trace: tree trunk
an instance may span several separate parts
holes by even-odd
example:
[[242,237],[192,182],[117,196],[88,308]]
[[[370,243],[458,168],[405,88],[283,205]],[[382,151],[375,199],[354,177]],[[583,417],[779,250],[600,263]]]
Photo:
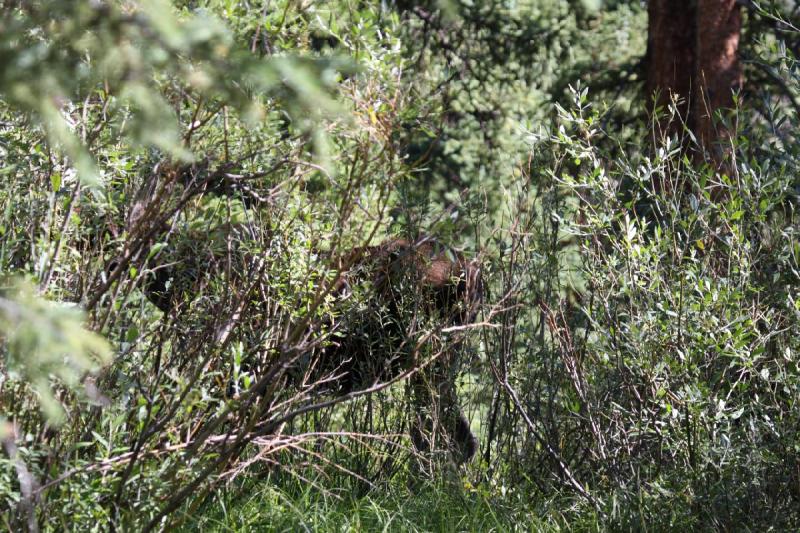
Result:
[[646,88],[648,96],[654,96],[656,106],[666,108],[673,95],[680,97],[678,111],[679,121],[659,122],[661,133],[672,134],[679,133],[684,122],[693,133],[702,147],[710,150],[715,160],[720,163],[724,152],[717,149],[717,141],[724,140],[728,133],[713,121],[714,115],[720,109],[733,107],[733,95],[742,85],[742,73],[738,57],[738,48],[741,25],[740,9],[735,0],[650,0],[648,11],[649,17]]
[[[678,96],[678,116],[683,121],[689,120],[688,114],[694,68],[695,49],[695,14],[690,0],[650,0],[648,8],[649,25],[648,34],[646,90],[648,97],[653,97],[656,106],[666,110],[673,96]],[[663,129],[661,133],[677,133],[680,128],[680,121],[660,124]]]
[[[698,89],[693,97],[693,113],[692,128],[700,142],[707,148],[712,149],[718,140],[724,141],[727,133],[720,125],[714,125],[713,115],[718,109],[734,107],[733,94],[740,90],[743,80],[742,73],[738,57],[738,49],[741,25],[740,7],[735,0],[697,0],[697,30],[694,84]],[[715,148],[711,153],[718,154]]]

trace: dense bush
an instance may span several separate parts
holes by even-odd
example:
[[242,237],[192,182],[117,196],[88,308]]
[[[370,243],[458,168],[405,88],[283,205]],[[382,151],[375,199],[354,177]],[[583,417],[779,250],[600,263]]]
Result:
[[766,156],[775,137],[737,139],[732,149],[738,163],[731,177],[690,163],[675,140],[663,139],[654,156],[607,157],[598,146],[600,116],[586,103],[585,94],[577,94],[574,110],[560,112],[555,135],[535,137],[531,179],[539,185],[535,195],[520,207],[515,232],[505,239],[507,250],[498,262],[503,285],[517,306],[501,315],[508,331],[497,335],[499,387],[505,388],[513,400],[496,435],[495,468],[510,468],[515,479],[530,479],[545,495],[559,485],[581,494],[619,527],[638,529],[655,521],[670,529],[681,526],[730,529],[743,522],[782,529],[797,527],[797,414],[797,291],[796,146]]
[[[272,2],[259,6],[225,1],[107,3],[43,1],[0,4],[0,354],[0,510],[7,529],[288,529],[625,529],[797,529],[800,525],[800,368],[800,243],[798,239],[798,47],[800,36],[787,3],[751,8],[743,52],[752,83],[739,94],[738,108],[721,116],[731,134],[722,147],[702,147],[686,127],[678,139],[657,136],[666,115],[652,117],[640,92],[647,12],[638,2],[519,2]],[[436,250],[456,263],[462,255],[481,267],[484,299],[474,325],[454,325],[418,278],[401,275],[390,306],[360,261],[342,283],[342,258],[393,237],[436,235]],[[323,354],[352,340],[382,361],[412,357],[408,372],[339,394]],[[435,388],[443,376],[456,387],[481,448],[473,462],[458,466],[435,430],[451,389]],[[412,441],[420,396],[430,400],[427,440]]]

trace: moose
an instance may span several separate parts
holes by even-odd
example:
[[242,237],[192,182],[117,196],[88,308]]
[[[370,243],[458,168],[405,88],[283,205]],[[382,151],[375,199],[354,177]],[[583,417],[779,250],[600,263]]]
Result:
[[[321,393],[342,397],[408,376],[415,414],[410,433],[412,442],[419,451],[445,448],[457,464],[469,461],[476,452],[477,442],[459,405],[456,390],[455,373],[462,342],[457,336],[438,343],[439,350],[435,354],[425,353],[425,342],[408,334],[413,324],[424,321],[452,330],[464,329],[474,322],[484,292],[479,264],[427,236],[413,240],[391,238],[377,245],[356,247],[343,252],[322,254],[334,274],[323,290],[333,298],[340,312],[338,318],[321,325],[335,333],[294,359],[285,373],[286,384],[297,388],[313,382]],[[204,266],[196,263],[188,269],[173,257],[169,263],[152,265],[141,286],[144,297],[167,314],[191,296],[192,280],[181,279],[197,274]],[[355,292],[360,295],[360,311],[347,302]],[[187,257],[182,262],[197,263],[203,259]]]
[[[376,315],[369,311],[369,318],[359,317],[359,328],[345,327],[346,333],[339,343],[324,348],[318,359],[321,369],[335,369],[340,377],[336,382],[337,393],[347,393],[377,382],[385,382],[422,363],[412,349],[396,350],[397,344],[406,341],[409,314],[420,313],[443,324],[466,326],[474,322],[483,291],[479,267],[459,253],[444,248],[433,239],[424,237],[416,241],[394,238],[375,246],[355,248],[339,260],[340,275],[335,282],[335,292],[340,298],[350,291],[350,284],[370,282],[372,294],[372,307],[383,306],[385,311]],[[433,407],[433,419],[438,423],[457,463],[467,462],[474,454],[478,444],[458,403],[453,372],[456,366],[460,343],[451,341],[428,371],[415,373],[411,379],[418,422],[412,429],[411,435],[416,449],[423,450],[429,447],[422,427],[432,422],[431,417],[422,414],[423,408]],[[370,343],[371,333],[381,328],[380,343]]]

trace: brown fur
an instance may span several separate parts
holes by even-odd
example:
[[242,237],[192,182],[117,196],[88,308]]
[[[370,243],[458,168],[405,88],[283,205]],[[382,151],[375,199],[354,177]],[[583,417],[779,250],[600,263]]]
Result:
[[[404,314],[416,312],[447,326],[467,325],[473,321],[482,295],[480,271],[476,264],[430,239],[413,242],[402,239],[392,239],[376,246],[354,248],[332,260],[332,265],[339,273],[330,292],[343,302],[356,290],[369,286],[365,310],[358,315],[345,312],[337,324],[327,324],[341,333],[325,346],[300,359],[297,368],[290,369],[289,376],[297,387],[306,383],[325,382],[327,391],[342,395],[391,380],[422,363],[415,348],[415,340],[409,337],[410,322]],[[417,412],[411,434],[415,446],[421,450],[429,449],[431,437],[438,434],[453,452],[457,462],[465,462],[474,455],[477,443],[458,404],[453,374],[460,345],[451,342],[424,371],[415,373],[411,379],[413,399]],[[162,311],[169,311],[178,295],[173,294],[175,285],[193,285],[176,280],[173,267],[155,268],[143,289],[148,299]]]
[[[467,261],[463,255],[448,250],[434,241],[427,239],[415,243],[400,239],[392,239],[377,246],[355,249],[344,256],[339,263],[342,274],[337,281],[337,294],[350,291],[350,285],[370,280],[373,284],[375,302],[369,307],[385,306],[384,317],[362,318],[361,326],[369,332],[380,331],[378,335],[390,342],[377,342],[379,354],[375,354],[375,346],[361,336],[351,335],[339,343],[324,350],[318,361],[324,371],[338,372],[337,392],[345,393],[389,380],[421,363],[411,345],[397,353],[397,345],[407,341],[409,323],[403,319],[404,308],[403,301],[411,293],[412,304],[422,304],[421,310],[428,316],[437,315],[440,324],[447,326],[466,325],[474,321],[483,290],[479,268],[476,263]],[[456,366],[460,343],[450,343],[426,371],[415,373],[410,380],[418,417],[411,432],[414,445],[421,450],[429,449],[431,435],[437,433],[446,440],[445,446],[451,449],[457,462],[467,462],[474,454],[478,445],[458,404],[453,370]]]

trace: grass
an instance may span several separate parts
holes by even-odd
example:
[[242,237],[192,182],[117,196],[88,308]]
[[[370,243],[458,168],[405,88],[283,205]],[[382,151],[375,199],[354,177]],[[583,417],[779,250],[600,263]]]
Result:
[[360,498],[353,494],[323,492],[310,483],[281,488],[272,483],[247,481],[220,490],[183,523],[182,531],[227,532],[342,531],[420,532],[425,531],[449,532],[536,531],[561,529],[538,518],[537,513],[517,495],[490,494],[486,491],[468,486],[458,486],[427,483],[412,489],[398,483],[375,489]]

